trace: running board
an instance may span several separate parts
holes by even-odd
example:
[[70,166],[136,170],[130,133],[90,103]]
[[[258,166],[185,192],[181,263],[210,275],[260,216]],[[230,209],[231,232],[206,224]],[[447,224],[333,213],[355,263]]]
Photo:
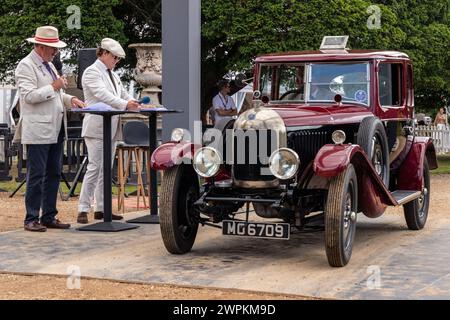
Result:
[[399,206],[414,200],[418,198],[422,195],[422,191],[402,190],[397,190],[393,192],[391,192],[391,196],[396,200],[397,204],[397,206]]

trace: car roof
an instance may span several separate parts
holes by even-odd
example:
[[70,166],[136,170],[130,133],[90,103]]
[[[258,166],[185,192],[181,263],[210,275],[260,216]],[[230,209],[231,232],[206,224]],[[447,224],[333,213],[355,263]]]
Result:
[[397,51],[364,50],[325,50],[323,51],[305,51],[295,52],[275,53],[263,55],[256,58],[256,62],[267,62],[290,61],[294,62],[303,61],[344,60],[360,60],[383,59],[409,60],[409,56],[405,53]]

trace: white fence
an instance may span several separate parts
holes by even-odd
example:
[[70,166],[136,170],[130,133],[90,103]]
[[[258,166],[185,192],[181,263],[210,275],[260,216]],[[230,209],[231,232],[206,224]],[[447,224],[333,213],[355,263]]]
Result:
[[416,135],[421,136],[431,137],[433,138],[436,151],[438,154],[442,154],[450,152],[450,127],[440,126],[440,127],[433,125],[427,126],[416,126]]

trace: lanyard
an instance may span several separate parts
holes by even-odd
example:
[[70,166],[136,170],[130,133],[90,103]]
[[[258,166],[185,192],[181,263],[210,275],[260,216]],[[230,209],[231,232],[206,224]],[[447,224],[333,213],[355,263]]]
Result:
[[224,100],[223,98],[222,100],[222,96],[219,92],[219,97],[225,109],[227,109],[228,101],[228,99]]

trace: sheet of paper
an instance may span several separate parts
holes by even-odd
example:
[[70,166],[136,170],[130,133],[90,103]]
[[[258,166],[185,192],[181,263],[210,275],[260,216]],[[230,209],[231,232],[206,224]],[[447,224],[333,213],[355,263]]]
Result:
[[168,109],[163,107],[160,107],[156,108],[141,108],[141,111],[167,111]]
[[72,111],[112,111],[114,110],[111,106],[101,102],[94,104],[81,109],[72,109]]

